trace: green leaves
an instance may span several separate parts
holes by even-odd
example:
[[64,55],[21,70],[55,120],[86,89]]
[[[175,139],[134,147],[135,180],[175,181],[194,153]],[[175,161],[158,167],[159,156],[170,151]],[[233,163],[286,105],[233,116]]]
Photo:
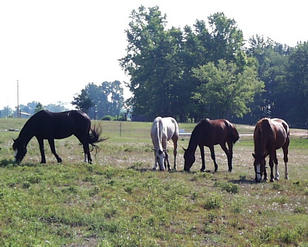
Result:
[[256,93],[261,91],[263,87],[263,83],[257,79],[257,74],[254,67],[245,66],[240,73],[240,68],[234,63],[228,63],[224,60],[219,60],[217,66],[212,62],[202,66],[193,69],[193,74],[200,82],[200,84],[193,93],[192,99],[196,101],[197,103],[202,105],[202,108],[212,116],[216,118],[222,118],[228,116],[234,115],[238,117],[241,117],[249,111],[248,103],[253,101],[253,98]]

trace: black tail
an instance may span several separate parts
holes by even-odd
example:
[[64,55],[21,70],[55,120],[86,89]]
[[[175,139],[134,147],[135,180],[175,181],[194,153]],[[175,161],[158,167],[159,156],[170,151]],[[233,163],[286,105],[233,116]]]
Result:
[[109,138],[100,138],[102,132],[102,128],[101,125],[93,125],[95,126],[91,127],[89,134],[88,140],[89,144],[92,144],[90,145],[95,146],[95,143],[98,143],[106,140]]

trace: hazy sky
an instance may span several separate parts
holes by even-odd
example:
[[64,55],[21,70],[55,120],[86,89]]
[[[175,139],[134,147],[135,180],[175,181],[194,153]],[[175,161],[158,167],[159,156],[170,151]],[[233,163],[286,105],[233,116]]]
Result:
[[294,46],[300,41],[308,41],[308,33],[307,29],[308,19],[307,11],[308,1],[304,0],[252,0],[176,0],[114,0],[110,1],[98,0],[0,0],[0,109],[7,105],[14,107],[17,101],[16,84],[19,79],[20,95],[20,104],[26,104],[34,100],[43,104],[56,103],[60,101],[70,103],[75,95],[79,93],[89,82],[100,83],[104,81],[128,81],[129,79],[121,69],[118,60],[124,56],[127,43],[124,30],[128,28],[129,16],[132,10],[142,5],[149,7],[158,5],[163,14],[167,15],[168,26],[183,27],[187,25],[192,26],[197,19],[207,20],[208,16],[216,12],[223,12],[229,18],[234,18],[238,26],[243,32],[246,39],[255,34],[263,35],[281,43]]

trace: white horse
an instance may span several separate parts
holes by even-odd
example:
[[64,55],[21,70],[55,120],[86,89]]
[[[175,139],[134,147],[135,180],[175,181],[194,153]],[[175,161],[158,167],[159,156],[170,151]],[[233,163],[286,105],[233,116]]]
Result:
[[174,147],[173,153],[174,155],[174,169],[176,170],[177,143],[179,136],[179,128],[176,120],[170,117],[166,117],[164,118],[160,117],[156,117],[152,125],[151,136],[154,147],[155,164],[154,165],[153,170],[157,170],[157,166],[159,163],[160,170],[165,170],[167,162],[169,172],[170,170],[170,166],[168,158],[167,149],[167,142],[172,139]]

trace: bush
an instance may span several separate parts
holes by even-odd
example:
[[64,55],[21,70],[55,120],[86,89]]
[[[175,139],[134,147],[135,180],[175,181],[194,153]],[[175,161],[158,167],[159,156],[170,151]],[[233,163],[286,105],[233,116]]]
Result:
[[101,119],[106,121],[110,121],[115,120],[113,119],[115,118],[110,115],[106,115]]
[[214,194],[210,196],[206,201],[204,205],[204,208],[209,210],[210,209],[217,209],[221,208],[222,204],[222,200],[221,196],[217,195],[218,194]]

